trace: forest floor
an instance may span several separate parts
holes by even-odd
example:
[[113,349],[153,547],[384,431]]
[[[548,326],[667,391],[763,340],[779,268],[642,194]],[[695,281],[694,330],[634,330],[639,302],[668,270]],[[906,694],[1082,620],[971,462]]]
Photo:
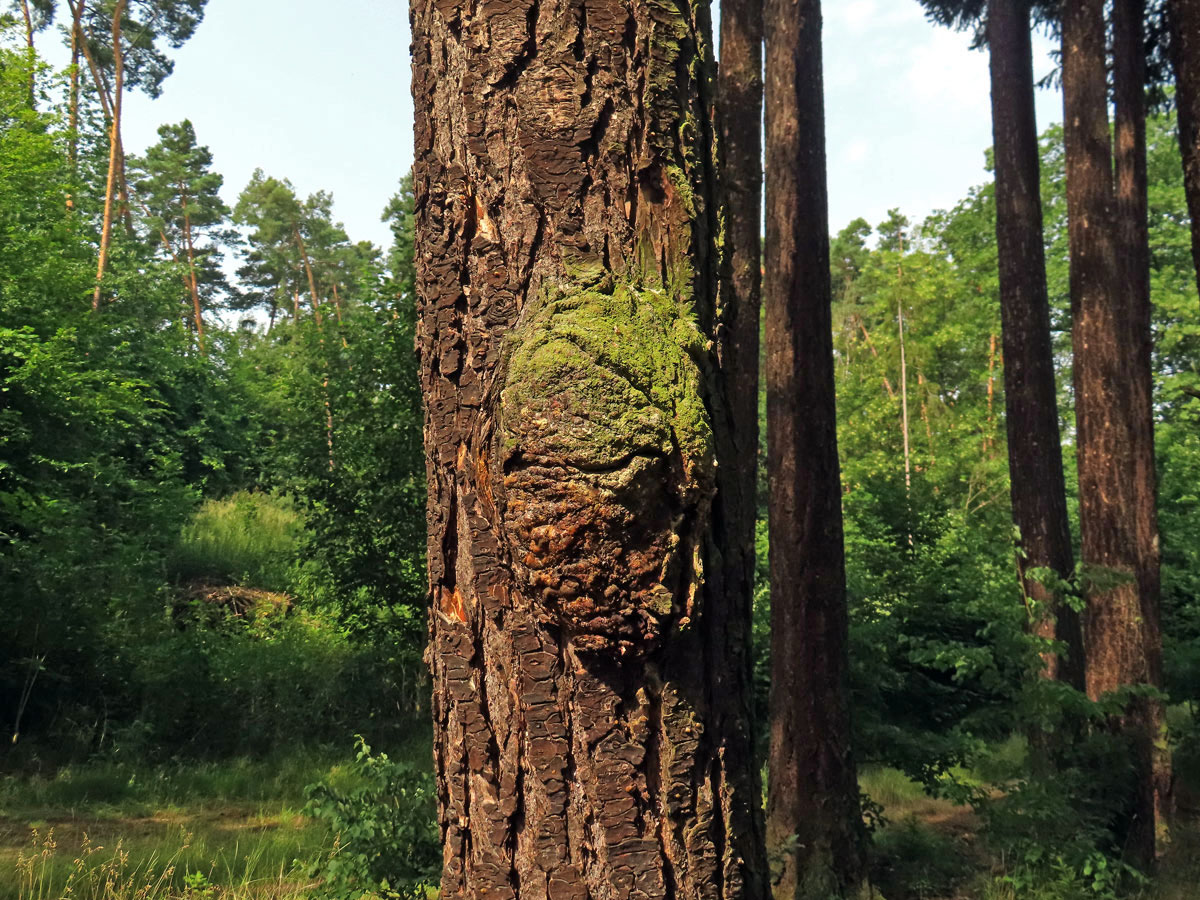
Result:
[[[309,865],[334,850],[334,839],[325,826],[302,815],[305,785],[324,780],[348,787],[347,761],[328,754],[302,754],[274,759],[146,766],[101,761],[40,776],[0,778],[0,900],[60,900],[71,886],[70,897],[151,900],[299,900],[312,897],[317,883],[305,873]],[[1057,900],[1077,895],[1048,890],[1018,891],[997,879],[1002,866],[983,846],[979,819],[970,808],[929,796],[897,770],[869,767],[862,773],[862,786],[887,817],[875,834],[873,882],[887,900]],[[1200,896],[1200,829],[1180,830],[1161,877],[1136,900],[1194,900]]]
[[302,815],[305,786],[321,780],[337,782],[345,762],[316,754],[268,760],[243,760],[150,767],[101,762],[59,770],[49,777],[8,778],[0,782],[0,900],[57,900],[72,885],[71,897],[95,896],[95,886],[110,881],[115,888],[103,897],[161,900],[178,897],[280,900],[307,896],[312,885],[304,868],[331,850],[334,841],[325,826]]

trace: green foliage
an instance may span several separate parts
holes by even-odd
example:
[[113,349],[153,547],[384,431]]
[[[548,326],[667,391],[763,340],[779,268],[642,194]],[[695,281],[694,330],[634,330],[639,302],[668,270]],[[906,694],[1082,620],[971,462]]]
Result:
[[295,555],[304,524],[292,501],[262,493],[237,492],[225,500],[206,500],[184,528],[178,545],[171,554],[170,569],[178,582],[200,581],[212,585],[234,584],[274,591],[286,591],[290,587]]
[[327,824],[336,835],[334,850],[317,864],[313,872],[324,878],[323,891],[329,898],[358,898],[371,891],[384,898],[425,898],[428,887],[436,883],[442,857],[436,820],[436,794],[430,773],[390,759],[386,754],[375,754],[363,738],[358,735],[356,761],[351,773],[358,785],[349,791],[323,782],[307,788],[308,803],[304,813]]

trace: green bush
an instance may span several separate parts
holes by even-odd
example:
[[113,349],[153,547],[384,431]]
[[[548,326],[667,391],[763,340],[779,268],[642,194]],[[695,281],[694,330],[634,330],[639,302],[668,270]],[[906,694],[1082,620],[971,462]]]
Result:
[[334,851],[315,865],[312,874],[323,878],[326,895],[339,900],[359,897],[371,891],[385,898],[425,898],[428,887],[436,883],[441,857],[436,815],[436,795],[431,775],[406,763],[392,761],[385,753],[374,754],[363,738],[358,735],[356,760],[350,774],[356,786],[348,790],[326,781],[308,787],[305,814],[327,824],[335,835]]

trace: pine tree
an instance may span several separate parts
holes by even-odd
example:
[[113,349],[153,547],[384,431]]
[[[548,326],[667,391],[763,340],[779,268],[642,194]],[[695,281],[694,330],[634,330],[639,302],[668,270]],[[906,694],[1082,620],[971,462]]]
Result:
[[823,83],[821,3],[817,0],[766,0],[766,237],[767,401],[771,610],[771,735],[767,824],[769,849],[783,854],[783,870],[775,885],[776,900],[817,900],[865,895],[866,869],[856,767],[851,747],[846,581],[834,378]]
[[442,897],[763,897],[765,860],[758,834],[743,655],[745,601],[726,596],[720,560],[734,538],[725,531],[727,472],[736,467],[716,360],[719,202],[713,177],[710,34],[706,3],[615,2],[471,6],[420,0],[413,5],[419,343],[426,417],[435,759],[445,856]]
[[150,241],[161,246],[164,253],[184,268],[184,280],[191,306],[192,320],[199,348],[203,351],[205,344],[204,309],[214,305],[218,295],[230,293],[220,267],[226,249],[236,241],[236,232],[229,226],[230,210],[219,195],[224,178],[212,170],[212,156],[207,147],[198,145],[192,123],[186,120],[178,124],[161,126],[158,131],[160,141],[148,149],[144,158],[131,160],[135,189],[144,209]]

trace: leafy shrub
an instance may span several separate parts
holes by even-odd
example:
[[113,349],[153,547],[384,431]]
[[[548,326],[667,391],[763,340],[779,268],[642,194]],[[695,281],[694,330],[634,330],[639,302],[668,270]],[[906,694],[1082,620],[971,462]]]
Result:
[[921,823],[913,816],[904,822],[877,832],[872,849],[872,883],[889,900],[920,900],[951,895],[958,884],[965,879],[970,867],[962,848],[955,840]]
[[441,859],[438,828],[436,822],[436,795],[431,775],[411,765],[393,761],[384,753],[374,754],[361,735],[357,737],[357,756],[350,774],[358,785],[349,791],[327,781],[307,787],[305,814],[327,824],[336,835],[333,852],[314,866],[313,874],[324,878],[324,891],[332,898],[359,898],[366,892],[374,892],[385,898],[425,898],[427,887],[435,883]]

